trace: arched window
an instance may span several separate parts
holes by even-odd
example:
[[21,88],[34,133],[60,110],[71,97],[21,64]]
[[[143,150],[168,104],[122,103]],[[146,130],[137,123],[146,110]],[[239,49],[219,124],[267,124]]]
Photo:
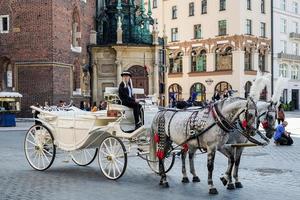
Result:
[[245,89],[244,87],[245,91],[245,97],[246,99],[249,95],[252,84],[250,81],[247,81],[245,85]]
[[266,58],[265,54],[261,53],[259,53],[259,67],[260,71],[265,72],[266,70]]
[[0,91],[8,88],[12,88],[13,86],[13,71],[10,59],[6,57],[0,57],[0,75],[1,79],[0,80]]
[[170,60],[170,73],[182,73],[183,59],[183,54],[184,53],[180,52],[175,56],[177,57],[173,58],[172,57],[168,60]]
[[224,82],[219,82],[215,87],[215,91],[217,91],[221,93],[222,93],[226,90],[232,90],[232,86],[227,82],[226,82],[222,81]]
[[231,47],[227,47],[223,52],[220,48],[216,49],[215,53],[216,55],[215,63],[216,67],[216,71],[228,70],[232,70],[232,49]]
[[199,101],[205,101],[206,99],[206,90],[205,86],[201,83],[196,83],[192,85],[190,90],[190,94],[192,98],[193,97],[195,96],[192,94],[196,93],[196,98],[192,100]]
[[75,7],[73,11],[72,20],[72,46],[73,48],[80,47],[81,45],[81,36],[80,23],[80,19],[79,12],[77,7]]
[[288,71],[288,67],[287,64],[280,64],[279,67],[279,76],[283,77],[287,77],[288,72],[286,71]]
[[299,78],[299,66],[297,65],[293,65],[291,69],[291,79],[296,80],[300,79]]
[[244,66],[246,71],[248,71],[252,70],[252,55],[251,51],[245,50],[244,61]]
[[192,51],[191,58],[191,71],[194,72],[202,72],[206,71],[206,51],[204,50],[202,50],[198,55],[196,51]]
[[175,83],[175,84],[170,85],[168,90],[169,94],[169,102],[171,102],[171,100],[175,100],[178,101],[182,99],[182,87],[178,84]]

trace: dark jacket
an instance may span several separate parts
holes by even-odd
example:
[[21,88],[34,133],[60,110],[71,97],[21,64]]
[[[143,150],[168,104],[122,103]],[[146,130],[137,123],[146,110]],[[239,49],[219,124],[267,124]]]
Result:
[[127,105],[133,103],[135,103],[135,99],[132,95],[132,97],[129,96],[129,91],[127,86],[126,88],[124,82],[121,82],[119,86],[119,96],[121,100],[123,105]]

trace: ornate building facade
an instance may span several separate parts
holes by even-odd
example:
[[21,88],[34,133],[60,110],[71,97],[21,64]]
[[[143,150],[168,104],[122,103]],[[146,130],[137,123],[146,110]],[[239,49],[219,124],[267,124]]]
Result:
[[300,94],[300,55],[299,51],[300,45],[300,1],[298,0],[274,0],[274,21],[278,23],[274,23],[274,38],[277,38],[274,41],[274,80],[276,81],[279,76],[284,77],[288,79],[288,84],[285,88],[283,93],[282,102],[286,104],[290,102],[295,109],[300,109],[300,100],[299,102]]
[[158,37],[158,31],[156,22],[152,17],[152,8],[148,7],[147,12],[145,6],[144,1],[124,0],[98,0],[97,5],[96,32],[92,36],[94,43],[91,47],[92,57],[91,65],[93,70],[92,85],[93,100],[98,102],[104,98],[105,87],[117,87],[121,80],[121,71],[128,70],[133,74],[133,86],[139,88],[144,88],[146,94],[159,94],[158,83],[158,67],[159,57],[158,53],[161,46],[159,45],[160,41]]
[[197,92],[197,100],[201,101],[210,100],[215,91],[223,92],[227,89],[237,90],[239,96],[247,96],[252,82],[258,70],[270,72],[271,70],[270,38],[271,30],[271,17],[270,0],[252,1],[241,1],[219,0],[215,1],[199,0],[200,1],[192,0],[183,2],[179,0],[159,1],[154,0],[152,4],[153,10],[153,14],[158,20],[159,28],[164,35],[168,37],[167,53],[168,57],[165,69],[167,74],[166,89],[166,99],[173,93],[178,100],[182,99],[187,100],[193,92]]

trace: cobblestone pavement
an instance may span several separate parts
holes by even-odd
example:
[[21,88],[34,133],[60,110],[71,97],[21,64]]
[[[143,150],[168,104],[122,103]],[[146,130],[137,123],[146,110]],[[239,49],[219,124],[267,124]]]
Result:
[[166,189],[161,189],[158,185],[159,177],[151,172],[145,161],[135,157],[129,157],[127,170],[122,178],[117,181],[111,181],[106,179],[101,173],[96,160],[89,167],[80,167],[75,165],[72,161],[64,162],[67,158],[62,152],[58,152],[57,156],[51,168],[43,172],[36,171],[31,168],[26,160],[23,149],[23,142],[26,130],[30,124],[28,123],[22,128],[25,130],[11,128],[10,130],[0,128],[0,200],[6,200],[10,199],[17,200],[66,200],[123,199],[137,200],[158,199],[173,199],[175,200],[190,199],[270,199],[275,200],[288,199],[300,199],[300,139],[299,124],[300,113],[287,113],[289,124],[289,128],[293,133],[294,141],[294,145],[289,147],[280,146],[276,146],[272,143],[266,147],[255,147],[247,148],[244,152],[239,173],[240,179],[245,188],[228,191],[222,184],[219,178],[226,169],[227,161],[225,157],[219,153],[216,156],[214,175],[214,182],[220,194],[214,196],[208,195],[207,179],[206,154],[202,155],[198,154],[195,162],[196,170],[201,180],[200,183],[181,184],[181,163],[178,157],[173,168],[168,174],[170,188]]

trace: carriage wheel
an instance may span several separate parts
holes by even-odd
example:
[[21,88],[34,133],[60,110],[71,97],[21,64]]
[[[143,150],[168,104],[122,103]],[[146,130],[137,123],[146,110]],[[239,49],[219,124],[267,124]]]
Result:
[[[151,156],[147,156],[147,163],[151,170],[156,173],[159,174],[159,165],[158,158],[153,156],[153,157]],[[176,154],[173,153],[169,154],[169,155],[165,157],[164,162],[165,173],[169,172],[172,168],[175,162],[175,155]],[[152,159],[150,158],[152,157]]]
[[42,125],[33,125],[27,132],[25,137],[24,146],[25,156],[31,167],[37,170],[42,171],[48,169],[52,164],[54,160],[56,152],[56,148],[54,144],[54,139],[52,134],[49,130],[49,129]]
[[124,173],[126,169],[127,165],[127,153],[124,145],[122,141],[119,139],[113,136],[107,136],[100,145],[98,152],[98,163],[100,168],[102,172],[108,179],[115,180],[119,179]]
[[[156,173],[159,174],[159,164],[158,159],[156,155],[157,147],[158,146],[156,142],[154,141],[153,134],[152,136],[149,132],[150,136],[149,141],[149,155],[146,156],[147,159],[147,163],[151,170]],[[173,153],[171,153],[167,155],[164,160],[164,165],[165,173],[169,172],[172,168],[175,162],[175,154]]]
[[98,149],[96,148],[94,149],[88,149],[76,150],[71,152],[71,156],[74,163],[80,166],[87,166],[93,162],[97,155]]

